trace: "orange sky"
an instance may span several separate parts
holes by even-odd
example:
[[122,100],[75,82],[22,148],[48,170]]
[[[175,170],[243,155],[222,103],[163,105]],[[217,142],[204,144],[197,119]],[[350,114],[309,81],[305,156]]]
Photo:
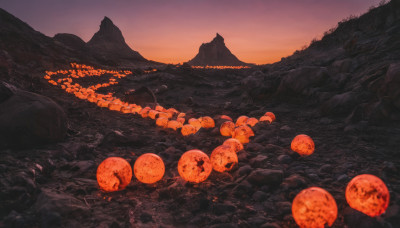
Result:
[[146,59],[167,63],[179,63],[190,60],[196,55],[201,44],[212,40],[217,32],[222,35],[228,48],[241,60],[249,63],[264,64],[278,61],[283,57],[290,55],[296,50],[309,43],[313,38],[322,36],[323,32],[336,25],[338,21],[352,14],[357,15],[366,12],[371,5],[377,5],[381,0],[287,0],[283,1],[275,0],[140,0],[72,0],[68,1],[50,0],[16,0],[10,1],[0,0],[0,6],[29,24],[35,29],[49,36],[59,33],[72,33],[81,37],[84,41],[88,41],[99,28],[100,21],[107,16],[120,28],[129,46],[143,55]]

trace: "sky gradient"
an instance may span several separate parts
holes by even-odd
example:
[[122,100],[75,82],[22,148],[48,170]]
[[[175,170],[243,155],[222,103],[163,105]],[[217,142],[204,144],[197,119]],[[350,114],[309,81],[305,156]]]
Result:
[[201,44],[212,40],[217,32],[222,35],[228,48],[241,60],[249,63],[264,64],[278,61],[283,57],[290,55],[296,50],[307,44],[314,38],[320,38],[324,32],[336,25],[338,21],[351,15],[359,15],[366,12],[370,6],[378,4],[381,0],[210,0],[64,0],[0,0],[0,7],[27,23],[35,29],[51,37],[58,33],[71,33],[77,35],[87,42],[99,28],[100,22],[107,15],[121,30],[128,45],[148,59],[166,63],[180,63],[190,60],[196,55]]

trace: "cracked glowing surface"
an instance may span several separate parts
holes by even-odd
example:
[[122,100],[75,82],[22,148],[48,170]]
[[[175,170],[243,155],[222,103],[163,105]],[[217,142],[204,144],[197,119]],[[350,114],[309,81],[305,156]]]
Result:
[[161,180],[164,175],[165,171],[165,166],[163,161],[158,155],[151,153],[147,153],[142,155],[135,161],[134,168],[134,173],[136,177],[140,182],[148,184],[151,184]]
[[314,152],[315,146],[314,141],[308,135],[300,134],[302,135],[298,135],[292,140],[291,145],[291,149],[299,154],[303,156],[307,156],[312,154]]
[[98,167],[96,177],[97,175],[97,180],[100,188],[106,192],[110,192],[122,190],[130,183],[132,176],[132,169],[129,163],[125,159],[117,157],[109,157],[102,162]]
[[216,147],[213,151],[210,157],[210,159],[213,169],[218,172],[223,172],[232,170],[238,163],[238,158],[236,153],[230,146],[226,145],[223,145]]
[[212,166],[209,157],[203,152],[199,150],[193,149],[195,150],[190,150],[184,153],[181,157],[178,163],[178,171],[181,177],[185,180],[189,182],[198,183],[202,182],[206,180],[210,174],[212,170]]

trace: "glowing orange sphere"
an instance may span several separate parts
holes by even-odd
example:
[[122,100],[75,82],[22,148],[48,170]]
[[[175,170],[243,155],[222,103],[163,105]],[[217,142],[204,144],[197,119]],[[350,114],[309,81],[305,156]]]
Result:
[[203,152],[199,150],[193,149],[195,150],[190,150],[184,153],[181,157],[178,163],[178,171],[181,177],[188,182],[199,183],[207,179],[210,174],[212,170],[212,166],[209,157]]
[[181,117],[179,117],[175,120],[177,121],[183,124],[184,124],[186,120],[184,119],[186,118]]
[[362,174],[355,177],[351,180],[347,186],[345,195],[348,203],[350,207],[363,213],[371,217],[378,216],[385,212],[389,204],[390,195],[387,187],[383,181],[379,178],[373,175],[366,174]]
[[164,128],[167,127],[168,121],[169,121],[168,119],[163,117],[159,117],[158,119],[157,117],[156,124],[156,125]]
[[196,128],[196,130],[198,130],[202,127],[201,123],[198,119],[194,118],[192,118],[188,120],[188,123]]
[[234,132],[232,136],[234,138],[238,140],[239,140],[240,143],[244,144],[249,143],[250,140],[248,139],[252,136],[254,136],[254,133],[251,128],[246,125],[242,125],[242,126],[237,127]]
[[151,107],[146,107],[142,109],[141,109],[139,113],[142,117],[143,118],[149,117],[148,116],[148,114],[151,109],[149,108]]
[[172,121],[168,121],[167,128],[172,128],[170,129],[177,130],[178,128],[182,128],[183,126],[183,124],[175,120],[170,120]]
[[271,118],[272,122],[276,120],[276,117],[274,113],[270,112],[267,112],[263,115],[265,116],[269,116]]
[[295,152],[303,156],[311,155],[314,151],[315,147],[313,140],[308,136],[303,134],[299,134],[301,135],[298,135],[292,140],[291,145],[291,149]]
[[148,117],[150,117],[152,119],[156,119],[156,118],[159,113],[158,111],[154,110],[150,110],[148,113]]
[[101,189],[107,192],[110,192],[122,190],[130,183],[132,176],[132,169],[129,163],[125,159],[118,157],[109,157],[102,162],[98,167],[96,175],[98,184]]
[[223,123],[220,128],[220,132],[222,136],[232,136],[233,133],[235,129],[235,125],[234,123],[230,121],[227,121]]
[[159,117],[168,118],[166,119],[172,118],[172,114],[164,112],[160,112],[159,115]]
[[215,127],[215,123],[213,119],[211,117],[207,116],[203,117],[200,117],[199,120],[201,124],[202,127],[206,129],[208,128],[212,128]]
[[236,153],[230,146],[226,145],[221,145],[214,149],[210,157],[210,159],[213,169],[218,172],[223,172],[232,170],[234,166],[238,164],[238,158]]
[[246,124],[252,127],[254,126],[259,122],[256,118],[252,117],[253,118],[248,118],[246,122]]
[[236,126],[240,126],[246,124],[246,122],[249,117],[245,116],[242,116],[238,117],[238,118],[236,122]]
[[232,118],[226,115],[221,115],[220,119],[223,119],[233,122]]
[[182,135],[185,136],[191,135],[196,133],[197,131],[195,127],[189,124],[185,124],[185,126],[184,124],[181,130]]
[[182,112],[183,113],[179,113],[177,117],[178,118],[183,118],[187,115],[186,114]]
[[135,161],[134,168],[134,173],[136,177],[140,182],[148,184],[151,184],[161,180],[164,175],[165,171],[165,168],[163,160],[157,155],[152,153],[147,153],[142,155]]
[[335,200],[330,193],[325,190],[321,188],[316,187],[312,187],[301,191],[294,199],[292,205],[292,214],[294,219],[298,225],[302,228],[323,228],[327,225],[332,226],[337,217],[337,206]]
[[264,116],[260,117],[259,121],[262,122],[267,122],[272,123],[272,120],[270,116]]
[[231,139],[228,139],[224,141],[223,145],[227,145],[231,147],[236,153],[239,151],[244,149],[243,144],[238,140],[233,138],[229,138]]

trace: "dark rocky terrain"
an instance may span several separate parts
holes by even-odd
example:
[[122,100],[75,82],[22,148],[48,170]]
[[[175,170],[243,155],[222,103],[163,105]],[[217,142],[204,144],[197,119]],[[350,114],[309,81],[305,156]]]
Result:
[[[2,139],[12,137],[14,143],[3,143],[0,153],[0,227],[258,227],[271,228],[296,226],[291,214],[291,201],[302,189],[313,186],[322,187],[331,193],[338,205],[338,217],[332,227],[375,227],[396,228],[400,225],[400,2],[394,1],[371,10],[362,16],[341,22],[319,41],[314,42],[305,50],[299,51],[277,63],[240,70],[200,70],[187,67],[162,66],[155,72],[146,73],[142,69],[125,66],[134,73],[119,80],[119,84],[105,88],[101,92],[114,92],[117,97],[127,91],[145,86],[154,92],[158,103],[165,107],[173,107],[194,117],[228,115],[235,119],[241,115],[260,117],[267,111],[276,113],[277,121],[269,125],[257,125],[253,128],[255,135],[239,154],[239,167],[228,173],[212,173],[204,183],[194,185],[183,181],[177,173],[177,163],[182,153],[195,147],[209,154],[227,138],[219,134],[218,129],[201,130],[194,136],[184,137],[178,132],[157,128],[153,121],[131,114],[124,114],[95,106],[53,86],[43,79],[46,70],[69,69],[69,62],[78,61],[101,68],[116,69],[115,63],[108,65],[93,57],[88,57],[74,50],[79,46],[89,48],[74,35],[58,35],[54,39],[44,36],[4,11],[0,11],[0,79],[9,84],[0,86],[0,124],[10,126],[22,122],[9,118],[11,107],[27,107],[24,115],[34,112],[40,114],[30,117],[33,131],[27,133],[0,131]],[[133,165],[137,157],[148,152],[155,153],[162,157],[166,166],[165,178],[153,185],[143,185],[134,178],[124,191],[105,193],[98,189],[95,173],[98,165],[107,157],[118,156],[125,158]],[[355,176],[364,173],[374,174],[385,182],[390,192],[390,204],[385,214],[376,218],[371,218],[350,208],[346,202],[344,194],[347,183]],[[312,137],[316,146],[316,152],[308,157],[300,157],[289,150],[291,141],[297,134],[306,134]],[[23,137],[39,137],[44,141],[34,144]],[[47,127],[39,128],[54,121],[60,124],[52,130]],[[52,119],[43,115],[43,110],[52,110]],[[86,83],[97,83],[101,78],[90,78]],[[27,93],[41,94],[30,97],[33,102],[27,102]],[[48,132],[56,132],[58,137],[50,138]],[[9,121],[4,121],[3,115],[8,115]]]
[[187,63],[194,66],[241,66],[250,65],[241,61],[234,55],[231,52],[225,45],[224,39],[221,35],[217,33],[215,38],[211,42],[207,43],[204,43],[200,46],[198,54],[191,60]]

